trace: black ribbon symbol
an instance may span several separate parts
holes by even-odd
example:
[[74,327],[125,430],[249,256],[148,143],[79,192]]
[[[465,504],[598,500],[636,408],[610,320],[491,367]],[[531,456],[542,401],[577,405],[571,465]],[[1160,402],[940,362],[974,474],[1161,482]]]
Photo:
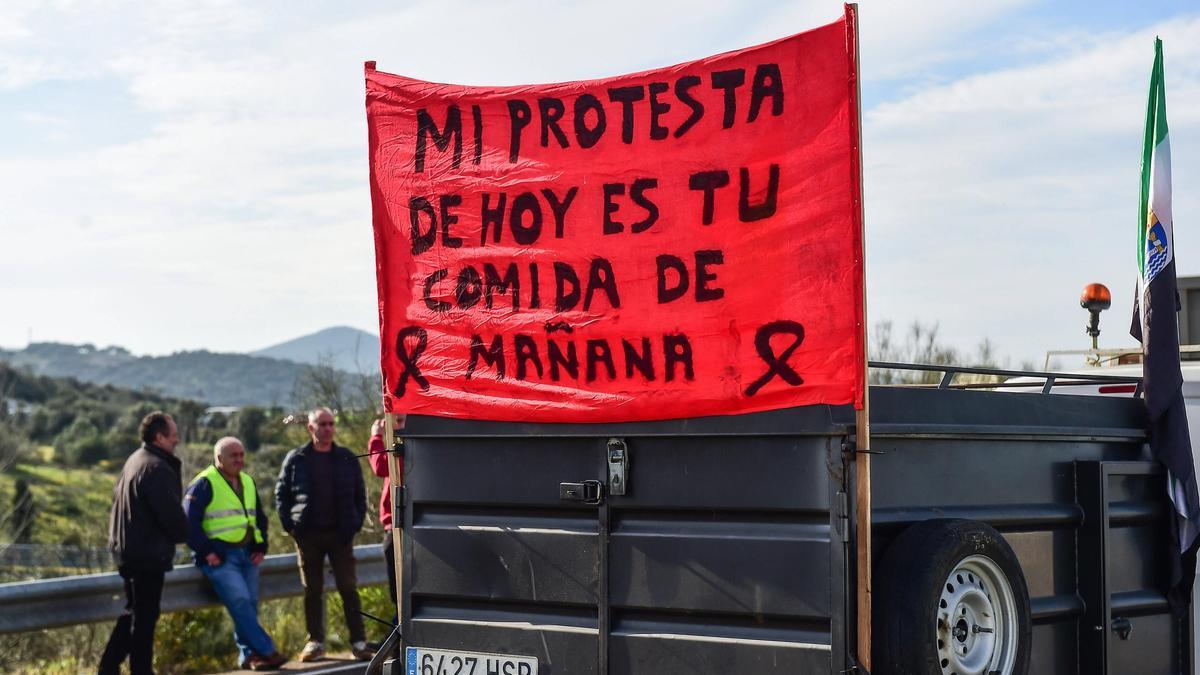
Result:
[[[403,397],[405,393],[407,382],[410,377],[420,386],[423,391],[428,390],[430,386],[428,380],[422,375],[417,362],[422,353],[427,349],[428,343],[427,331],[419,326],[408,326],[399,332],[396,342],[396,354],[404,369],[401,373],[394,394],[399,397]],[[407,338],[414,336],[418,340],[410,352],[406,345]]]
[[[744,391],[746,396],[753,396],[766,384],[777,376],[792,386],[800,386],[803,382],[801,377],[787,362],[804,340],[804,330],[801,324],[787,320],[780,320],[765,324],[758,329],[755,336],[755,345],[757,353],[768,367],[767,371]],[[776,357],[769,340],[776,335],[791,335],[795,340]]]

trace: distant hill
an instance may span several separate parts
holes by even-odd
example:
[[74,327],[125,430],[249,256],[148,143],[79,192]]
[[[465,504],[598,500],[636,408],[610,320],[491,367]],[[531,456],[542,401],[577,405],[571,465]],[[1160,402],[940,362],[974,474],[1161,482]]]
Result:
[[375,374],[379,369],[380,342],[377,335],[356,328],[345,326],[336,326],[255,351],[250,355],[282,359],[300,363],[330,365],[340,370],[350,373]]
[[296,362],[259,356],[201,351],[180,352],[162,357],[136,356],[121,347],[96,348],[92,345],[71,345],[59,343],[33,343],[21,351],[0,351],[0,360],[39,375],[54,377],[71,377],[83,381],[145,391],[153,391],[167,396],[192,399],[215,405],[291,405],[296,378],[305,372],[305,365]]

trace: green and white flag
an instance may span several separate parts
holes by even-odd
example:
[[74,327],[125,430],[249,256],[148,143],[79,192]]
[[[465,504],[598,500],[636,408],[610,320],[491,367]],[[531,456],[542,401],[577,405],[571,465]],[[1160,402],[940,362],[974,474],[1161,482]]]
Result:
[[1156,38],[1156,53],[1152,73],[1143,151],[1140,194],[1138,263],[1140,284],[1139,295],[1144,295],[1145,288],[1174,258],[1171,198],[1171,160],[1163,78],[1162,41]]
[[1200,531],[1200,493],[1198,489],[1182,389],[1178,332],[1178,300],[1172,214],[1170,145],[1166,115],[1162,43],[1156,39],[1143,149],[1138,220],[1138,287],[1131,334],[1143,344],[1143,396],[1148,418],[1148,437],[1151,453],[1167,468],[1169,493],[1175,513],[1172,543],[1171,587],[1167,597],[1177,612],[1182,612],[1190,600]]

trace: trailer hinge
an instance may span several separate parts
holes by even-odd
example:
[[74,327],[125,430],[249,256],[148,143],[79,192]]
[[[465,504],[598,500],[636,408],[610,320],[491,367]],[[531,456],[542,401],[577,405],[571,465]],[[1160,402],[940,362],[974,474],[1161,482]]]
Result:
[[836,495],[836,526],[838,535],[843,543],[848,543],[850,538],[849,527],[849,502],[847,493],[843,491],[839,491]]
[[404,485],[392,485],[392,523],[393,527],[403,527],[406,502],[406,494]]
[[[403,527],[406,502],[406,494],[403,484],[392,484],[392,521],[393,527]],[[403,470],[403,459],[405,447],[403,438],[397,436],[394,439],[390,452],[398,458],[400,462],[401,470]]]

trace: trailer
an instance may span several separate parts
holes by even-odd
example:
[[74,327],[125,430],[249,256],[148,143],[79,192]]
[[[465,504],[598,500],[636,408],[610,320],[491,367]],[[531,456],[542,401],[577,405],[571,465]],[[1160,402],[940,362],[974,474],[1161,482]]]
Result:
[[[525,424],[410,416],[395,449],[404,456],[406,485],[394,498],[401,537],[400,632],[403,648],[384,672],[438,675],[777,673],[867,673],[856,657],[863,624],[872,632],[873,673],[934,674],[1011,673],[1148,675],[1193,672],[1190,620],[1174,616],[1167,603],[1170,509],[1163,469],[1153,461],[1146,443],[1144,407],[1138,398],[956,389],[952,368],[939,386],[871,386],[871,447],[858,448],[853,408],[821,405],[742,415],[616,424]],[[856,457],[871,452],[870,526],[873,617],[859,621],[856,599],[867,576],[857,569]],[[1095,383],[1128,384],[1131,378],[1084,374]]]

